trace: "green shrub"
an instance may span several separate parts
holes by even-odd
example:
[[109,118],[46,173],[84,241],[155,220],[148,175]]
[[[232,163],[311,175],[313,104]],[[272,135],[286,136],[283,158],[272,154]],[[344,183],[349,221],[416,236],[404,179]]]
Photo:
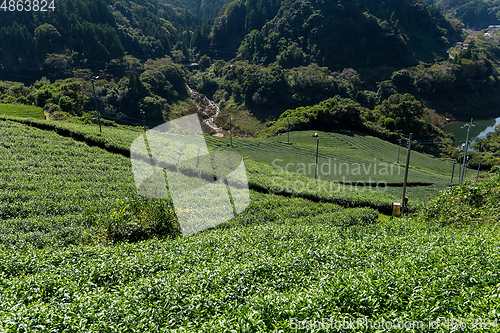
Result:
[[71,119],[71,115],[67,112],[62,111],[59,105],[51,103],[47,103],[44,107],[44,111],[49,113],[49,119],[57,121],[67,121]]
[[58,112],[61,112],[61,107],[59,105],[51,103],[48,103],[44,105],[44,111],[45,111],[51,114]]
[[66,96],[61,96],[58,104],[61,109],[62,110],[69,113],[74,114],[76,113],[77,109],[73,101],[70,97]]
[[117,199],[118,209],[113,209],[106,219],[99,224],[100,231],[103,232],[105,240],[115,243],[121,241],[136,242],[154,237],[165,238],[174,238],[180,235],[180,229],[172,202],[164,199],[150,199],[140,196],[136,196],[128,200]]
[[21,96],[17,98],[16,101],[17,104],[28,105],[30,105],[31,104],[29,100],[25,96]]
[[12,96],[8,95],[3,95],[2,98],[1,102],[5,104],[12,104],[16,103],[16,99]]
[[500,176],[496,175],[480,182],[467,181],[459,185],[444,192],[439,196],[430,202],[428,206],[424,208],[422,218],[429,221],[434,220],[443,225],[447,225],[464,226],[474,224],[496,222],[500,221]]
[[47,102],[53,97],[52,92],[48,90],[43,90],[45,91],[39,91],[36,96],[36,102],[37,106],[42,107],[44,107]]
[[119,125],[114,121],[102,118],[101,119],[101,124],[104,126],[112,127],[116,127]]

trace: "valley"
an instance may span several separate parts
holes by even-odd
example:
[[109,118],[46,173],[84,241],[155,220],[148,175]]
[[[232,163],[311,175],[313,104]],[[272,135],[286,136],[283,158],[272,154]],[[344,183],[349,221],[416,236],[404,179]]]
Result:
[[[9,4],[0,8],[0,332],[400,332],[446,332],[499,331],[500,257],[500,117],[500,9],[498,0],[459,1],[277,0],[63,0],[50,12],[19,11]],[[462,147],[467,133],[463,120],[474,118],[466,161]]]

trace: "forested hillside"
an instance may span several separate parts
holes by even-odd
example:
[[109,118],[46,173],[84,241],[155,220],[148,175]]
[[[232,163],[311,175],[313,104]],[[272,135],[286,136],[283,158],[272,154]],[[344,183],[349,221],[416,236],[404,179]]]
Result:
[[[369,2],[348,1],[338,4],[326,1],[237,0],[225,5],[212,25],[206,18],[213,16],[227,1],[201,1],[183,2],[181,9],[160,1],[126,0],[69,0],[57,4],[56,10],[45,12],[27,12],[7,11],[3,13],[0,31],[1,78],[8,79],[7,74],[26,74],[59,78],[71,76],[73,68],[100,68],[125,66],[121,59],[126,55],[133,56],[144,61],[168,55],[178,62],[197,60],[200,55],[208,54],[213,58],[233,59],[238,53],[238,58],[265,64],[277,61],[284,67],[294,67],[314,62],[334,68],[391,65],[399,66],[410,65],[416,60],[434,61],[439,56],[445,56],[444,46],[458,38],[459,34],[439,12],[418,2],[405,1],[380,5]],[[172,5],[181,6],[173,0]]]
[[164,0],[164,2],[168,3],[176,7],[182,8],[186,8],[199,17],[209,18],[213,18],[217,16],[219,12],[225,4],[231,2],[231,0]]
[[368,1],[347,1],[337,2],[317,0],[313,1],[294,0],[290,1],[239,0],[231,3],[216,21],[213,30],[213,42],[215,47],[226,52],[236,51],[236,46],[240,44],[238,57],[257,63],[271,63],[276,61],[284,67],[294,67],[314,62],[336,69],[345,67],[396,66],[410,66],[414,60],[433,61],[439,57],[446,57],[445,46],[450,42],[456,41],[460,36],[460,32],[447,21],[437,9],[429,7],[418,1],[387,1],[383,3]]
[[69,0],[64,2],[57,2],[56,10],[45,12],[2,12],[2,20],[0,24],[0,78],[9,79],[9,74],[22,74],[26,76],[47,76],[51,78],[61,78],[72,76],[74,68],[113,69],[122,69],[121,75],[128,69],[123,59],[126,54],[144,60],[153,59],[170,55],[180,62],[186,61],[190,55],[188,49],[192,36],[187,32],[189,27],[198,24],[199,20],[186,9],[179,9],[155,0],[150,1],[80,0]]
[[496,25],[500,24],[500,1],[496,0],[426,0],[426,3],[437,7],[441,10],[448,16],[459,20],[470,27],[480,30],[486,28],[490,25]]

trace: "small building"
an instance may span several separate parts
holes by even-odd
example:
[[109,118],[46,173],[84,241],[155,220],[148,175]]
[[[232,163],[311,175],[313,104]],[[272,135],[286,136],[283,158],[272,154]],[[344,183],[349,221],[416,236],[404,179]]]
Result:
[[197,69],[198,67],[198,63],[184,63],[183,65],[189,69]]

